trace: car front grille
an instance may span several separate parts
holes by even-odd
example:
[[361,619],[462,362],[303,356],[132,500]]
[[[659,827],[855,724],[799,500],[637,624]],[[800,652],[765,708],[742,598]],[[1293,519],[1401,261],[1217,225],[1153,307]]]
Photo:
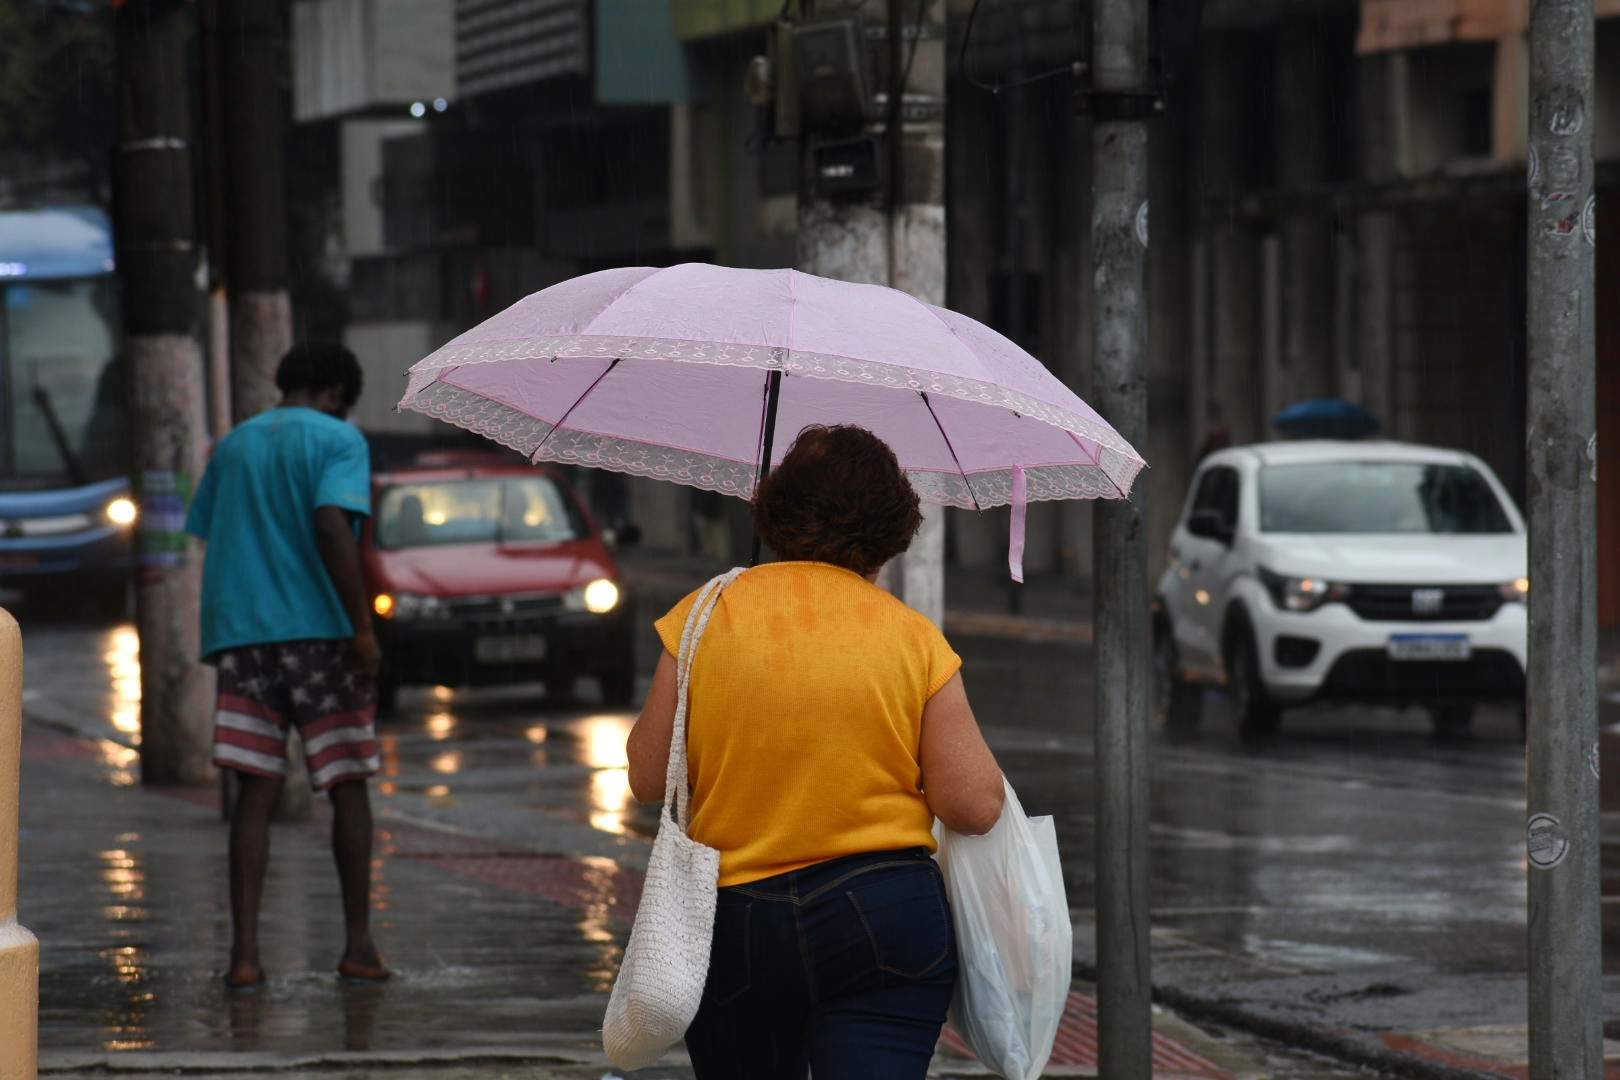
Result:
[[1484,621],[1493,618],[1504,602],[1497,586],[1487,585],[1415,586],[1409,585],[1353,585],[1346,602],[1358,616],[1369,621],[1419,622],[1438,621]]
[[559,613],[563,608],[563,599],[559,594],[520,596],[483,596],[450,598],[443,601],[446,615],[457,620],[479,624],[511,622]]

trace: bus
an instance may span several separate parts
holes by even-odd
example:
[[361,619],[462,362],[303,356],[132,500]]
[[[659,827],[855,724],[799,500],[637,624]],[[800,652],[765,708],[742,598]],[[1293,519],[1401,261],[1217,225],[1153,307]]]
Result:
[[0,588],[28,592],[72,576],[75,596],[100,596],[120,605],[127,594],[137,510],[129,488],[127,388],[120,353],[121,338],[111,226],[105,212],[93,206],[0,212]]

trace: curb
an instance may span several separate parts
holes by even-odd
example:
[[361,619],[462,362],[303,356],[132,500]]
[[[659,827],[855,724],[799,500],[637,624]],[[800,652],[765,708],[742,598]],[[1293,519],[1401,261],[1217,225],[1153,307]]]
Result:
[[[1189,1018],[1205,1020],[1236,1029],[1294,1048],[1321,1054],[1349,1065],[1372,1069],[1384,1074],[1423,1080],[1503,1080],[1503,1074],[1441,1064],[1385,1048],[1368,1038],[1304,1023],[1292,1022],[1260,1014],[1225,1000],[1207,997],[1160,984],[1153,984],[1153,1000]],[[1076,963],[1073,969],[1076,975],[1093,982],[1098,978],[1094,964]]]
[[1031,643],[1065,642],[1079,644],[1091,644],[1094,638],[1093,627],[1089,621],[1011,615],[969,610],[947,610],[944,617],[944,629],[947,633],[970,637],[995,637]]
[[198,1075],[276,1073],[298,1070],[325,1071],[362,1069],[395,1070],[414,1068],[495,1066],[592,1066],[606,1061],[600,1054],[504,1047],[489,1047],[461,1050],[379,1051],[346,1051],[290,1056],[269,1053],[132,1051],[80,1054],[54,1054],[41,1060],[38,1071],[41,1076],[92,1072],[113,1075],[150,1074]]

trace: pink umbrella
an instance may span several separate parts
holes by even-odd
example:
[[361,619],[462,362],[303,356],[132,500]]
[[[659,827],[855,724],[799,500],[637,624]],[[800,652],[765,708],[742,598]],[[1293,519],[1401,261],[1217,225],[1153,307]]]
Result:
[[1023,510],[1028,500],[1126,497],[1144,459],[1095,412],[1022,348],[971,318],[923,303],[896,289],[824,279],[792,270],[750,270],[687,263],[669,268],[625,267],[582,276],[537,292],[458,337],[412,367],[401,406],[484,435],[529,457],[664,479],[745,498],[803,428],[813,424],[857,423],[890,444],[923,500],[965,508],[1015,507],[1010,562],[1015,579],[1021,580]]

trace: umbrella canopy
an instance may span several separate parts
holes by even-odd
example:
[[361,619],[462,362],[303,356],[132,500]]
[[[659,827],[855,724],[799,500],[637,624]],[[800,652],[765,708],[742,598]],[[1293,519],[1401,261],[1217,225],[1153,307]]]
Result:
[[779,461],[798,432],[808,425],[848,423],[866,427],[890,445],[924,501],[978,509],[1030,500],[1125,497],[1144,462],[1134,449],[1039,362],[1007,339],[972,319],[885,287],[836,281],[789,270],[748,270],[687,264],[666,268],[618,268],[575,278],[533,294],[447,344],[412,368],[402,406],[484,435],[529,457],[664,479],[747,498],[765,469]]

